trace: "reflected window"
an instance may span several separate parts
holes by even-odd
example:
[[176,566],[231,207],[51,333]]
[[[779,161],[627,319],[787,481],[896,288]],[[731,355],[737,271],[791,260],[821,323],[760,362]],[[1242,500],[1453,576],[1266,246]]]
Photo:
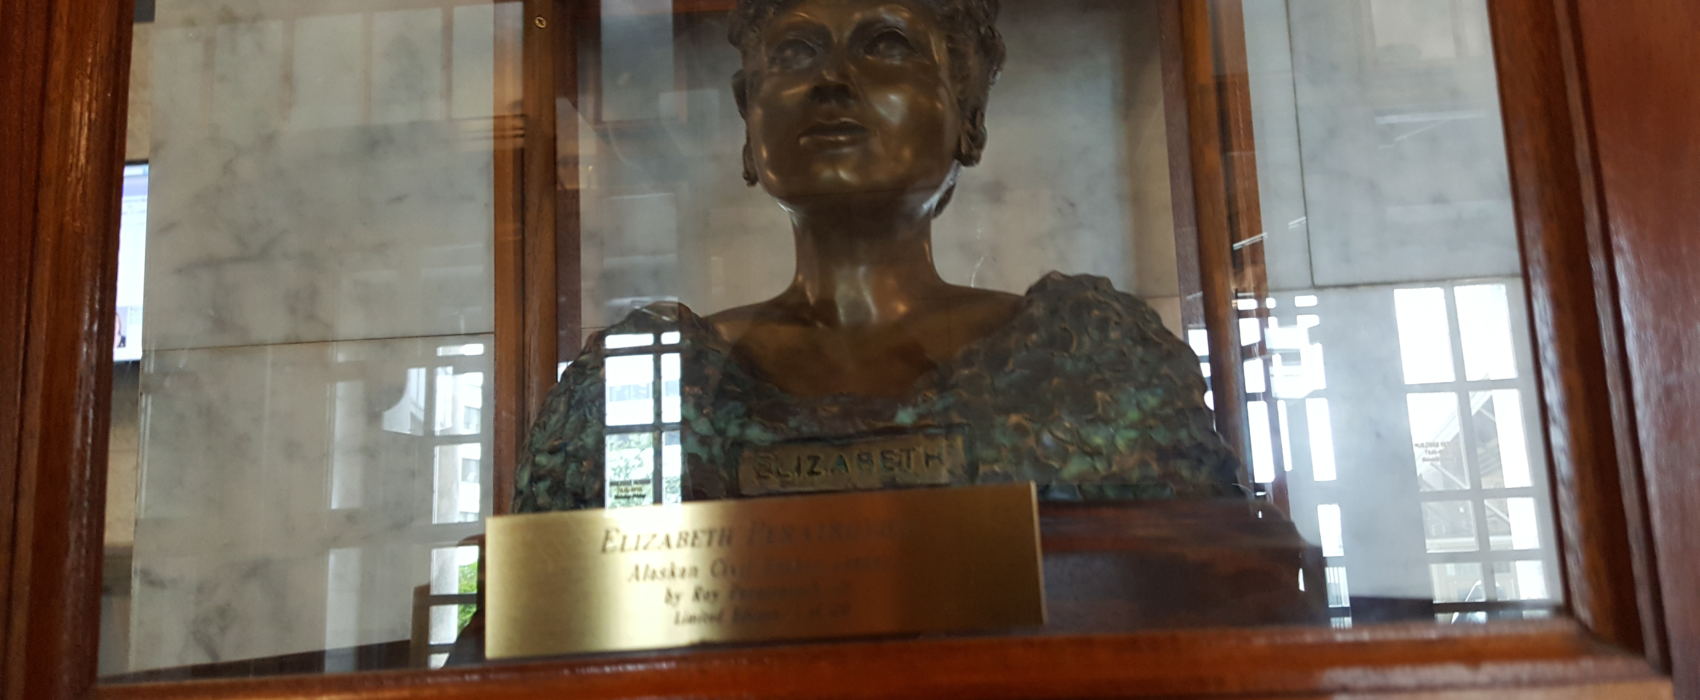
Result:
[[682,378],[681,354],[676,346],[682,341],[679,331],[658,333],[610,334],[603,341],[608,354],[604,363],[605,411],[605,505],[610,508],[681,502],[682,494],[681,384]]
[[[1510,281],[1470,280],[1423,286],[1308,290],[1304,293],[1276,293],[1262,309],[1238,308],[1240,315],[1263,314],[1261,348],[1247,347],[1246,374],[1247,456],[1258,494],[1286,510],[1326,560],[1316,584],[1326,583],[1330,618],[1348,625],[1355,605],[1390,605],[1417,592],[1386,587],[1385,582],[1403,574],[1429,583],[1437,615],[1448,623],[1522,617],[1555,605],[1556,567],[1544,486],[1537,419],[1523,403],[1534,396],[1531,374],[1519,364],[1527,354],[1526,329],[1515,312],[1522,303]],[[1348,552],[1348,536],[1378,542],[1377,547]],[[1205,349],[1207,337],[1197,333],[1188,339],[1196,349]],[[1401,545],[1391,532],[1411,533]]]
[[1395,309],[1404,375],[1406,384],[1419,384],[1451,382],[1456,378],[1451,347],[1451,333],[1446,306],[1446,290],[1439,288],[1397,289],[1394,294]]

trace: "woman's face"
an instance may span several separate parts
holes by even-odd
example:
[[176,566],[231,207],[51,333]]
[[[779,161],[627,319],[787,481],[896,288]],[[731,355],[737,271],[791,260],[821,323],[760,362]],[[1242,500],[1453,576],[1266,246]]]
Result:
[[756,170],[762,186],[783,202],[802,205],[811,197],[851,195],[891,196],[930,201],[950,181],[961,125],[950,75],[945,31],[930,6],[911,0],[803,0],[772,16],[759,30],[756,43],[745,58],[747,122]]

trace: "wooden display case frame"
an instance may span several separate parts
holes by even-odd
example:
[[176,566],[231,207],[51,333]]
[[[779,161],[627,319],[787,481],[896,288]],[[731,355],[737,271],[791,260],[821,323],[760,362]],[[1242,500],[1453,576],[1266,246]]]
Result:
[[[1700,202],[1690,191],[1700,177],[1700,94],[1686,72],[1700,61],[1699,8],[1687,0],[1488,0],[1555,491],[1568,615],[1558,620],[1481,626],[1391,625],[1342,630],[1317,628],[1230,629],[1099,636],[1027,636],[848,642],[656,653],[456,669],[126,685],[96,684],[100,575],[120,171],[133,3],[11,0],[0,6],[0,282],[0,645],[0,695],[7,699],[220,697],[479,698],[674,696],[711,697],[1072,697],[1385,694],[1655,696],[1671,692],[1700,698],[1700,537],[1700,394],[1692,354],[1700,327]],[[512,178],[498,212],[497,448],[511,451],[553,374],[560,343],[577,339],[574,311],[560,312],[561,290],[576,286],[577,260],[559,245],[576,231],[577,188],[570,175],[572,133],[557,133],[552,105],[560,77],[578,71],[571,53],[552,49],[576,41],[568,0],[527,0],[498,7],[524,13],[523,79],[502,88],[519,93],[528,115],[508,130],[515,144],[496,164]],[[1184,62],[1167,80],[1184,92],[1188,113],[1170,135],[1186,143],[1204,308],[1246,284],[1223,276],[1245,199],[1234,194],[1235,127],[1222,106],[1236,88],[1223,79],[1210,21],[1234,10],[1237,0],[1123,0],[1165,3]]]

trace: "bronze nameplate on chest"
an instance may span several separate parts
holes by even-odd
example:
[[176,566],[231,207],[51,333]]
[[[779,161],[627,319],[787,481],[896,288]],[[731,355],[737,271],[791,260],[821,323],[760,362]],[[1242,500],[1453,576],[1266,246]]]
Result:
[[916,433],[794,441],[766,446],[745,446],[738,461],[739,494],[747,496],[834,491],[869,490],[898,487],[942,485],[969,482],[970,468],[965,438],[961,431],[936,430]]

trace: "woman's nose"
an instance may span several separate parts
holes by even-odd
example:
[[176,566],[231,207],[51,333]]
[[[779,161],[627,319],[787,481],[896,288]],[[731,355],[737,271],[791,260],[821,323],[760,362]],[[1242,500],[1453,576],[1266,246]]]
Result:
[[856,100],[856,91],[851,71],[845,56],[839,51],[832,51],[825,57],[815,78],[815,82],[810,91],[810,97],[817,101],[833,103],[848,103]]

